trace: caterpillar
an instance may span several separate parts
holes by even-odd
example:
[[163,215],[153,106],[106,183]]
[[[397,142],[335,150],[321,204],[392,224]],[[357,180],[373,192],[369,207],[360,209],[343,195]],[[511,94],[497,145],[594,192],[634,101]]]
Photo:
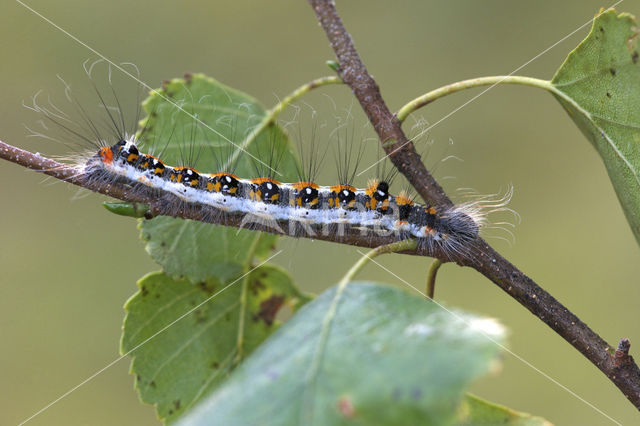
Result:
[[[448,258],[464,255],[467,244],[476,239],[486,219],[482,203],[469,202],[445,208],[415,202],[405,191],[395,195],[390,194],[390,183],[387,178],[373,179],[363,188],[355,188],[343,175],[339,183],[329,186],[317,185],[310,175],[299,181],[287,183],[262,175],[251,178],[241,177],[230,171],[213,171],[202,172],[193,167],[193,158],[187,158],[181,166],[170,165],[161,159],[162,153],[156,156],[142,152],[140,136],[148,129],[143,129],[137,134],[124,132],[125,121],[117,99],[119,118],[112,115],[102,96],[97,94],[108,116],[112,133],[116,135],[115,143],[109,143],[80,107],[82,114],[94,137],[81,136],[85,143],[89,142],[98,149],[87,155],[81,155],[73,159],[78,174],[85,182],[123,185],[136,194],[143,194],[146,199],[162,200],[163,207],[159,214],[192,218],[205,222],[260,230],[289,236],[324,239],[340,242],[349,242],[355,234],[359,240],[368,239],[371,246],[410,238],[417,239],[417,253],[428,254],[439,253]],[[48,108],[38,105],[34,99],[33,108],[69,133],[68,124],[63,122],[57,108]],[[152,144],[160,146],[164,141],[153,139]],[[189,85],[193,76],[188,76],[186,80]],[[72,130],[72,135],[78,136],[79,132]]]
[[[142,186],[152,189],[158,196],[167,193],[192,206],[207,206],[214,215],[243,215],[245,225],[257,222],[274,227],[277,232],[297,237],[306,236],[312,238],[321,232],[347,232],[355,230],[365,233],[381,233],[394,236],[398,239],[415,238],[423,245],[439,244],[448,251],[459,250],[468,242],[477,237],[480,225],[478,216],[474,217],[468,206],[456,207],[440,212],[433,206],[416,203],[405,193],[394,196],[389,193],[389,183],[383,180],[372,179],[366,188],[359,189],[345,184],[322,186],[310,181],[283,183],[268,177],[245,179],[227,172],[203,173],[189,166],[170,166],[155,156],[143,153],[138,149],[135,137],[131,136],[112,145],[103,147],[85,163],[80,172],[89,180],[115,180],[129,185]],[[292,231],[285,232],[280,229],[280,223],[287,223]]]

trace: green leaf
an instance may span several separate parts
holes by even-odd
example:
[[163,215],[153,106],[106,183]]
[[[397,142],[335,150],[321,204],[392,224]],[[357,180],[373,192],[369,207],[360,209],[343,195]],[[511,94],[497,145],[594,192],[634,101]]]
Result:
[[612,9],[597,15],[588,36],[567,58],[552,80],[553,93],[574,121],[594,146],[602,158],[628,221],[639,244],[640,240],[640,56],[638,49],[638,38],[640,31],[634,17],[626,13],[618,14]]
[[552,426],[552,424],[545,419],[528,414],[515,411],[500,405],[489,402],[468,393],[459,408],[459,416],[457,426],[493,426],[497,425],[514,426]]
[[[204,173],[232,171],[243,177],[252,177],[258,174],[291,181],[297,169],[297,157],[286,134],[277,124],[270,125],[252,139],[247,135],[266,118],[267,112],[253,97],[199,74],[167,82],[144,102],[144,108],[148,115],[141,125],[140,139],[143,149],[158,153],[164,162],[170,165],[189,165]],[[275,246],[276,236],[165,217],[140,221],[141,237],[146,244],[146,249],[155,261],[161,265],[166,273],[177,278],[185,277],[195,283],[215,277],[224,281],[237,274],[250,259],[247,255],[263,257]],[[282,174],[276,176],[268,166]]]
[[493,320],[480,318],[460,312],[447,312],[433,302],[391,287],[369,283],[352,283],[344,287],[332,288],[305,306],[254,352],[222,385],[191,412],[179,420],[180,425],[209,425],[214,418],[216,424],[233,425],[259,424],[264,425],[316,425],[359,424],[393,425],[402,424],[442,425],[454,423],[464,390],[469,381],[488,371],[495,362],[504,334],[502,327]]
[[246,230],[241,230],[200,223],[195,221],[162,217],[158,217],[151,220],[140,221],[141,239],[146,242],[146,249],[168,274],[179,279],[186,277],[193,282],[206,281],[213,278],[225,281],[240,274],[255,256],[264,257],[275,244],[277,237],[273,235]]
[[135,385],[143,402],[156,404],[158,416],[170,422],[194,404],[199,398],[217,387],[227,376],[231,370],[260,344],[279,324],[274,317],[283,305],[295,306],[307,300],[294,286],[287,272],[275,266],[263,265],[245,276],[226,282],[211,280],[195,284],[186,280],[175,281],[166,274],[158,272],[147,275],[138,282],[139,290],[125,305],[126,313],[121,349],[122,353],[132,352],[131,372],[136,376]]

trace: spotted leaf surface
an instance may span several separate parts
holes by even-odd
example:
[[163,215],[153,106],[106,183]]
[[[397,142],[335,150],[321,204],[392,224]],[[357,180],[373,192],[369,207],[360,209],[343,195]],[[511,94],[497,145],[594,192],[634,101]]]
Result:
[[624,211],[638,242],[640,243],[640,54],[638,46],[640,30],[634,16],[624,13],[618,14],[612,9],[595,17],[590,34],[567,58],[552,80],[556,97],[574,121],[600,154]]
[[275,317],[281,307],[288,305],[294,307],[307,299],[298,292],[286,271],[274,266],[263,265],[243,277],[236,277],[228,281],[212,280],[196,283],[185,280],[175,280],[161,272],[149,274],[138,282],[139,291],[127,302],[121,351],[133,357],[131,369],[136,378],[135,386],[144,402],[156,405],[158,416],[170,423],[200,398],[218,387],[233,369],[265,339],[279,325]]
[[228,425],[318,425],[363,424],[389,425],[406,424],[439,425],[455,423],[465,387],[473,379],[487,372],[494,363],[504,336],[503,328],[496,321],[458,312],[451,314],[432,302],[391,287],[369,283],[352,283],[344,287],[330,289],[303,307],[252,354],[226,381],[179,421],[179,425],[208,425],[212,423]]

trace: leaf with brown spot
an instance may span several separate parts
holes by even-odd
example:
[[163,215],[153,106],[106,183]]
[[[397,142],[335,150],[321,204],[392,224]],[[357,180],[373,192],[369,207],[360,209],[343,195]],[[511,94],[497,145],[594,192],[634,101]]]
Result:
[[[224,283],[211,281],[195,285],[185,279],[176,281],[164,273],[152,273],[141,279],[138,285],[140,289],[127,303],[121,351],[126,354],[133,350],[131,372],[136,375],[135,386],[144,402],[156,405],[158,416],[170,424],[201,397],[218,387],[232,370],[279,326],[274,320],[279,309],[285,304],[296,306],[309,299],[298,291],[287,272],[276,266],[262,265],[243,278],[235,277]],[[262,284],[255,293],[248,290],[258,278]],[[159,294],[159,298],[144,297],[143,290],[153,294]]]

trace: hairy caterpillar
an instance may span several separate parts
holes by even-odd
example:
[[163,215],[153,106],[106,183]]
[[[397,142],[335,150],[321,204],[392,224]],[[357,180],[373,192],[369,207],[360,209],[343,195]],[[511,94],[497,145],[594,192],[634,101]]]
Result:
[[[350,183],[349,173],[343,170],[338,182],[330,186],[322,186],[315,183],[311,172],[299,174],[300,180],[287,183],[275,179],[256,166],[256,177],[241,177],[233,173],[227,161],[219,161],[221,170],[198,171],[195,167],[193,141],[198,130],[182,130],[182,135],[176,135],[177,124],[161,123],[168,131],[154,134],[151,141],[138,139],[150,127],[161,125],[147,121],[138,135],[125,132],[125,117],[114,91],[115,107],[109,106],[100,92],[94,87],[107,116],[109,137],[105,137],[96,124],[69,94],[70,90],[66,84],[67,98],[78,107],[84,122],[84,130],[75,130],[56,106],[41,106],[34,100],[32,108],[73,136],[77,136],[99,149],[73,158],[78,175],[87,182],[122,185],[148,199],[158,200],[162,207],[159,215],[187,217],[205,222],[259,230],[296,237],[315,238],[349,243],[355,239],[362,245],[372,246],[412,238],[417,241],[417,253],[428,254],[438,253],[446,259],[465,254],[465,245],[476,238],[484,222],[486,210],[481,202],[471,202],[443,209],[414,202],[403,190],[398,196],[391,195],[389,178],[371,179],[366,187],[358,189]],[[142,152],[142,143],[165,148],[170,144],[180,146],[182,161],[179,167],[162,160],[164,149],[156,156]],[[248,155],[255,165],[266,164],[255,155],[240,149],[232,142],[236,149],[233,155]],[[198,83],[201,76],[187,76],[183,83],[191,97],[187,86]],[[216,157],[224,157],[223,148],[210,147]],[[187,111],[174,103],[174,109],[180,117]],[[195,117],[190,124],[209,126]],[[90,78],[94,64],[85,67]],[[198,100],[198,107],[204,106],[209,100]],[[213,102],[209,108],[221,107]],[[150,117],[156,116],[155,111],[150,111]],[[342,169],[350,169],[346,163]],[[253,131],[254,125],[246,129]]]
[[139,152],[134,137],[118,141],[115,145],[104,147],[84,165],[82,172],[89,179],[109,179],[120,180],[133,185],[144,185],[157,191],[159,196],[165,192],[174,195],[186,203],[210,207],[217,214],[244,215],[248,221],[274,222],[276,228],[281,221],[302,226],[290,226],[289,235],[314,237],[322,229],[329,230],[335,225],[333,232],[339,232],[343,229],[356,228],[364,231],[394,233],[400,239],[416,237],[423,244],[440,244],[453,250],[476,237],[480,224],[462,209],[454,208],[440,213],[433,207],[415,203],[405,194],[394,196],[389,193],[389,182],[372,180],[366,189],[358,189],[349,185],[320,186],[312,182],[282,183],[267,177],[243,179],[229,173],[222,172],[203,174],[188,166],[174,167],[164,164],[159,158]]

